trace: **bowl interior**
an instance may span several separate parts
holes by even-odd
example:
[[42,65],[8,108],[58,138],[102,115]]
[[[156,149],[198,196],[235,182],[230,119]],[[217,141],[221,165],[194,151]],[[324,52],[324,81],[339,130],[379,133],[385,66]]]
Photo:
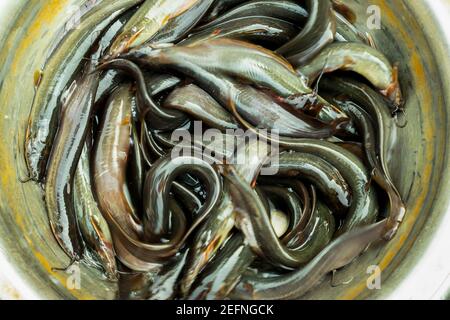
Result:
[[[369,32],[378,48],[393,62],[398,62],[402,87],[405,96],[408,126],[399,130],[389,158],[389,166],[394,179],[407,203],[407,215],[396,238],[388,243],[380,243],[372,247],[355,262],[337,273],[335,282],[344,282],[351,279],[349,284],[332,287],[328,278],[305,298],[341,299],[375,297],[381,293],[367,289],[368,267],[374,265],[379,266],[383,273],[383,280],[389,287],[389,277],[412,247],[416,238],[433,206],[443,167],[445,150],[446,114],[439,69],[423,28],[416,16],[416,7],[408,1],[352,0],[346,2],[357,12],[359,29]],[[23,143],[25,130],[34,92],[33,75],[43,64],[50,42],[69,14],[67,8],[85,2],[81,0],[65,0],[61,1],[28,1],[16,15],[10,33],[5,37],[0,54],[2,65],[0,76],[0,134],[3,138],[0,148],[0,247],[7,259],[26,284],[44,298],[78,298],[82,299],[105,298],[114,298],[117,290],[115,285],[103,279],[95,270],[82,266],[79,273],[80,287],[73,287],[74,275],[69,272],[55,271],[51,268],[68,266],[68,259],[56,243],[49,228],[41,186],[33,183],[20,183],[26,173],[23,155]],[[367,12],[368,5],[375,5],[380,8],[382,29],[368,30],[367,19],[371,16]]]

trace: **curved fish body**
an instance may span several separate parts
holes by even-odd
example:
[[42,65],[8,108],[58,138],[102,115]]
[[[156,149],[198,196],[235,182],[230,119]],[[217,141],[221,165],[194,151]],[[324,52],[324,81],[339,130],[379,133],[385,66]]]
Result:
[[293,177],[306,180],[312,184],[325,196],[325,200],[328,206],[332,209],[334,213],[345,213],[351,205],[352,196],[352,192],[350,187],[342,176],[340,172],[328,162],[316,155],[296,152],[287,152],[279,155],[277,165],[278,175]]
[[327,0],[308,0],[306,6],[309,13],[308,20],[305,26],[297,36],[289,42],[278,49],[277,52],[286,57],[295,67],[307,61],[315,56],[326,45],[334,40],[335,30],[335,17],[333,13],[331,1]]
[[131,140],[131,147],[129,159],[128,163],[127,174],[128,185],[130,190],[130,196],[134,204],[135,203],[141,203],[143,198],[143,186],[145,178],[145,173],[148,167],[142,152],[141,150],[142,144],[141,146],[140,138],[138,134],[137,124],[134,120],[132,123]]
[[311,94],[312,91],[295,72],[293,68],[286,60],[265,48],[237,40],[227,39],[213,39],[207,41],[185,46],[176,46],[155,50],[148,46],[142,46],[132,50],[125,54],[121,55],[121,58],[132,60],[150,67],[170,67],[175,68],[179,71],[193,74],[192,69],[193,65],[199,67],[208,72],[236,77],[272,90],[283,98],[298,94]]
[[230,167],[227,171],[224,176],[232,187],[230,188],[232,201],[236,207],[238,228],[243,232],[246,240],[254,251],[260,256],[272,264],[284,268],[297,268],[307,262],[326,246],[331,239],[334,232],[334,220],[329,209],[325,206],[320,204],[316,206],[316,213],[310,222],[315,225],[312,229],[313,231],[309,238],[302,245],[297,248],[288,248],[279,240],[272,226],[269,215],[257,194],[234,169]]
[[363,144],[358,142],[336,142],[335,144],[345,149],[353,154],[358,158],[361,160],[364,160],[365,158],[365,153]]
[[[235,207],[230,196],[231,192],[229,184],[225,183],[223,189],[223,196],[216,208],[196,233],[193,242],[184,273],[181,283],[180,289],[182,296],[187,297],[193,284],[198,275],[205,266],[215,255],[219,249],[228,237],[235,224]],[[262,141],[251,140],[237,149],[233,160],[232,158],[230,163],[237,163],[236,167],[244,176],[245,181],[248,185],[253,184],[263,165],[268,159],[268,151],[267,144]]]
[[[305,229],[311,219],[312,214],[315,210],[316,196],[317,195],[314,187],[307,188],[304,183],[295,179],[291,179],[267,177],[260,177],[260,181],[263,183],[270,182],[282,187],[276,187],[263,185],[261,188],[265,190],[270,187],[269,192],[271,196],[277,196],[282,199],[282,203],[288,204],[289,218],[289,226],[287,232],[280,237],[281,241],[285,244],[297,246],[306,238],[302,236],[305,234]],[[297,203],[300,198],[301,204]]]
[[285,137],[275,137],[258,131],[235,113],[233,114],[238,117],[239,122],[246,128],[252,131],[260,137],[276,143],[281,147],[289,150],[313,154],[322,158],[339,170],[352,191],[352,203],[347,214],[344,224],[340,226],[338,233],[344,233],[353,228],[369,224],[375,220],[378,214],[378,206],[375,189],[370,184],[370,176],[361,160],[352,153],[341,147],[327,141],[307,139],[296,139]]
[[101,121],[94,147],[94,155],[92,159],[93,180],[95,188],[96,198],[103,215],[108,221],[113,220],[118,222],[126,234],[134,239],[139,239],[142,235],[142,225],[140,220],[136,214],[128,196],[127,197],[128,189],[126,183],[126,167],[131,146],[131,126],[132,124],[131,113],[134,98],[131,89],[131,85],[122,85],[114,91],[108,102],[104,115]]
[[[295,230],[302,219],[304,214],[306,214],[305,209],[307,205],[305,199],[300,199],[300,196],[296,192],[289,188],[283,186],[263,185],[259,185],[258,187],[261,191],[257,191],[262,201],[266,197],[271,201],[282,204],[286,214],[275,207],[276,208],[266,208],[266,211],[270,212],[271,221],[273,226],[275,226],[278,220],[280,227],[274,228],[278,237],[286,244],[286,239],[289,235],[289,233]],[[287,215],[285,219],[279,218]],[[283,223],[287,223],[285,227]],[[277,228],[280,230],[277,232]]]
[[47,170],[45,189],[45,199],[51,228],[57,241],[69,257],[76,260],[82,258],[84,250],[74,209],[73,198],[73,179],[90,123],[98,81],[97,75],[89,73],[93,66],[89,63],[85,67],[84,74],[79,81],[78,86],[68,98],[66,103],[62,106],[61,121],[52,149]]
[[230,9],[242,3],[248,1],[246,0],[215,0],[206,14],[202,21],[207,23],[211,21],[216,19],[217,17],[225,12]]
[[181,83],[181,79],[169,74],[144,74],[144,80],[146,84],[148,93],[151,96],[155,96],[168,90],[172,89]]
[[[166,245],[153,245],[142,242],[143,232],[143,226],[141,221],[137,216],[127,195],[128,191],[126,181],[126,167],[131,146],[131,111],[134,100],[130,85],[121,85],[111,96],[104,115],[101,121],[95,144],[92,164],[94,189],[99,208],[110,227],[113,237],[116,254],[122,263],[134,270],[145,271],[158,269],[160,265],[157,254],[163,252],[170,256],[176,253],[166,251],[173,250],[173,242]],[[173,200],[170,205],[179,239],[184,232],[185,224],[184,214]]]
[[379,174],[382,171],[380,162],[378,158],[377,151],[377,136],[375,128],[371,117],[366,111],[356,104],[351,101],[336,101],[336,104],[345,112],[346,112],[355,124],[355,125],[362,136],[362,144],[363,154],[362,158],[366,161],[373,170],[378,170],[377,174],[372,171],[372,176]]
[[95,105],[106,103],[109,97],[112,93],[121,83],[124,79],[123,73],[119,70],[109,70],[100,75],[100,79],[95,100]]
[[360,159],[359,159],[350,152],[332,143],[325,141],[302,139],[292,139],[284,138],[279,140],[280,146],[299,152],[311,153],[324,159],[337,169],[350,187],[352,194],[352,201],[344,222],[338,229],[338,233],[341,234],[355,228],[369,224],[375,221],[379,211],[376,193],[374,187],[370,185],[370,174]]
[[[217,98],[222,105],[230,109],[236,108],[238,112],[243,114],[250,119],[251,122],[267,129],[278,130],[281,135],[296,137],[305,137],[324,138],[332,136],[338,125],[347,120],[346,118],[333,119],[331,123],[327,124],[317,120],[300,112],[295,116],[281,106],[283,99],[280,99],[280,104],[276,102],[276,97],[272,97],[268,94],[260,91],[247,84],[243,84],[229,77],[214,73],[213,70],[208,71],[197,65],[192,63],[182,57],[169,63],[166,59],[163,63],[167,63],[176,70],[184,73],[195,78],[200,87],[213,96]],[[101,68],[112,68],[122,65],[130,66],[134,64],[124,59],[115,59],[103,64]],[[151,109],[156,111],[156,106]]]
[[379,94],[369,87],[353,80],[336,78],[331,81],[326,79],[323,85],[325,89],[339,94],[343,94],[349,99],[357,103],[368,113],[375,125],[373,130],[366,126],[364,131],[366,142],[366,154],[371,166],[373,170],[373,178],[388,194],[390,202],[390,214],[386,238],[391,239],[396,233],[398,228],[406,213],[406,208],[401,196],[392,180],[387,163],[390,151],[396,136],[396,125],[390,114],[385,102]]
[[215,25],[194,33],[180,43],[182,45],[193,44],[214,39],[227,38],[251,42],[256,44],[260,44],[266,47],[273,47],[280,46],[288,41],[298,33],[298,28],[292,23],[283,20],[270,17],[249,16],[235,19]]
[[[57,30],[43,59],[44,67],[34,73],[35,94],[24,141],[24,155],[30,179],[42,183],[50,228],[58,244],[72,263],[82,261],[107,280],[118,283],[118,299],[299,299],[321,282],[327,274],[352,263],[375,241],[389,241],[395,236],[406,213],[406,206],[391,176],[388,165],[397,141],[398,118],[404,110],[397,66],[378,50],[369,33],[361,33],[356,26],[357,13],[339,0],[122,0],[85,0],[72,20],[81,15],[79,28]],[[355,74],[359,79],[347,78],[344,72]]]
[[[122,55],[121,58],[131,60],[151,68],[168,68],[185,74],[190,77],[194,77],[201,87],[207,91],[208,83],[211,79],[211,75],[218,77],[222,76],[239,79],[251,84],[267,89],[276,96],[281,97],[281,101],[301,112],[314,111],[314,115],[323,122],[330,123],[337,121],[342,121],[347,118],[335,107],[331,105],[306,86],[303,78],[298,76],[290,64],[285,60],[267,49],[241,41],[230,39],[213,39],[207,41],[185,46],[178,46],[155,50],[148,46],[142,46]],[[106,65],[114,63],[110,61],[105,63]],[[205,76],[210,78],[205,80]]]
[[[72,13],[67,19],[63,25],[55,34],[48,48],[44,64],[48,63],[54,55],[58,54],[58,47],[63,46],[65,41],[70,41],[70,40],[74,33],[77,33],[78,28],[74,28],[74,20],[78,21],[80,24],[83,23],[91,17],[100,14],[104,8],[104,7],[112,2],[111,0],[92,0],[88,1],[84,1],[77,9],[77,11]],[[135,1],[136,5],[143,1]],[[90,22],[93,23],[91,27],[96,24],[94,22]],[[98,20],[98,22],[102,20]]]
[[261,129],[266,129],[275,131],[282,136],[295,137],[305,137],[324,138],[332,136],[336,129],[335,124],[325,124],[303,114],[294,115],[284,108],[281,103],[277,103],[276,99],[264,92],[259,91],[250,85],[242,84],[233,79],[227,77],[215,75],[211,73],[199,70],[199,82],[205,90],[218,99],[220,103],[224,106],[231,112],[236,111],[252,124]]
[[355,26],[342,15],[338,12],[334,12],[336,20],[336,31],[335,40],[340,42],[344,42],[361,43],[370,44],[370,42],[367,35],[364,34],[357,30]]
[[[31,108],[26,133],[25,147],[26,161],[30,178],[36,181],[41,181],[45,174],[52,143],[55,138],[61,102],[68,99],[63,94],[67,90],[66,86],[72,79],[76,79],[76,72],[81,71],[79,65],[83,66],[82,60],[92,47],[100,38],[100,34],[118,17],[131,7],[140,3],[140,0],[127,0],[123,1],[97,1],[97,5],[80,18],[82,22],[78,28],[74,29],[52,50],[43,68],[43,75],[38,84]],[[122,25],[122,21],[117,21],[109,30],[113,32]]]
[[92,251],[103,269],[109,280],[117,280],[117,267],[116,263],[112,237],[107,222],[103,217],[93,196],[92,191],[92,187],[90,174],[89,151],[86,144],[82,152],[75,174],[74,181],[74,203],[80,229],[81,233],[86,244]]
[[183,38],[202,18],[210,7],[214,0],[200,0],[188,10],[182,14],[178,16],[173,19],[151,39],[151,42],[155,44],[168,43],[173,43],[177,42]]
[[240,280],[243,273],[251,264],[257,256],[246,242],[243,236],[239,234],[235,234],[227,241],[225,246],[217,253],[216,257],[209,262],[198,278],[193,287],[192,291],[187,297],[188,300],[221,300],[226,298]]
[[219,131],[213,130],[203,136],[194,134],[193,137],[189,134],[185,137],[185,131],[181,131],[181,135],[178,135],[177,130],[173,134],[154,132],[154,142],[168,148],[172,148],[176,147],[177,149],[173,151],[191,155],[200,149],[203,150],[203,155],[212,159],[216,159],[214,162],[219,164],[225,162],[233,158],[235,150],[236,136],[235,134],[223,134]]
[[[144,123],[141,130],[144,130],[143,137],[139,138],[136,131],[137,131],[135,126],[133,126],[132,135],[133,139],[132,172],[131,177],[137,193],[141,202],[143,201],[143,192],[146,174],[146,170],[154,165],[154,162],[149,160],[148,155],[144,154],[146,151],[141,141],[146,141],[143,143],[156,143]],[[172,185],[175,197],[181,201],[181,206],[193,215],[196,211],[197,213],[203,204],[201,202],[192,190],[176,181],[174,181]],[[163,150],[158,150],[156,155],[161,158],[165,156],[166,152]]]
[[165,108],[178,110],[183,112],[192,116],[197,120],[203,121],[211,127],[225,131],[227,129],[236,129],[239,127],[236,121],[218,102],[202,89],[193,84],[191,84],[175,89],[165,100],[163,106]]
[[149,123],[154,129],[167,130],[178,128],[181,125],[186,122],[187,118],[184,114],[176,110],[164,109],[159,106],[153,99],[148,90],[150,89],[152,92],[156,91],[157,87],[153,88],[148,88],[144,75],[139,67],[133,62],[123,59],[114,59],[100,65],[97,69],[100,70],[104,70],[113,68],[124,71],[136,81],[137,89],[137,103],[139,115],[141,119],[149,118]]
[[302,75],[306,76],[311,84],[319,77],[321,73],[328,73],[338,70],[351,71],[357,73],[365,78],[394,104],[397,106],[401,106],[402,97],[398,79],[398,73],[397,68],[393,67],[386,57],[382,53],[370,46],[360,43],[333,43],[324,48],[316,57],[306,64],[298,68]]
[[[204,299],[209,300],[221,300],[226,298],[240,280],[242,275],[258,256],[252,249],[242,234],[233,234],[226,244],[203,270],[194,284],[192,292],[189,294],[188,299],[193,299],[200,300]],[[297,211],[301,209],[298,203],[298,197],[292,197],[293,193],[286,192],[286,188],[280,188],[278,193],[276,187],[264,187],[264,192],[260,195],[260,199],[264,200],[262,197],[275,194],[274,192],[288,202],[292,204],[293,210]],[[271,220],[275,230],[273,216],[276,210],[271,210]],[[291,221],[294,214],[300,216],[304,213],[296,212],[291,212]],[[295,221],[292,225],[291,231],[297,227]],[[276,234],[280,237],[285,233],[282,231]],[[287,220],[283,223],[287,226]]]
[[235,216],[228,187],[225,183],[222,198],[216,208],[200,227],[194,235],[190,253],[188,257],[184,271],[180,281],[180,292],[183,297],[187,297],[195,280],[202,270],[206,266],[229,237],[234,226],[235,222]]
[[169,213],[167,204],[172,185],[175,179],[183,173],[189,173],[199,177],[205,186],[208,196],[207,200],[200,209],[195,220],[184,237],[187,238],[192,231],[205,220],[221,197],[221,181],[219,176],[212,166],[205,161],[194,157],[184,157],[182,156],[173,158],[171,153],[153,164],[146,177],[144,188],[144,193],[148,199],[144,202],[145,216],[144,222],[145,228],[145,238],[150,242],[158,241],[168,234],[170,226]]
[[[291,248],[298,248],[310,239],[311,239],[310,234],[314,233],[313,229],[317,223],[317,217],[322,218],[328,218],[327,214],[319,216],[316,209],[317,205],[317,193],[315,187],[311,186],[307,189],[305,185],[298,181],[295,180],[291,182],[287,182],[287,185],[290,185],[295,194],[302,196],[303,205],[303,209],[300,216],[294,211],[291,212],[290,224],[287,233],[280,238],[282,242]],[[325,205],[319,208],[325,210]]]
[[178,204],[173,198],[168,204],[172,220],[172,228],[173,232],[169,242],[162,244],[153,244],[143,241],[136,240],[129,237],[114,220],[110,220],[108,224],[112,225],[114,243],[116,254],[121,263],[132,270],[138,272],[149,273],[151,274],[160,271],[168,259],[176,255],[185,241],[184,237],[187,227],[187,223],[183,209]]
[[235,19],[247,17],[265,17],[267,16],[272,18],[281,19],[285,21],[299,25],[302,25],[302,22],[306,20],[308,16],[308,12],[301,6],[291,1],[278,1],[264,0],[262,1],[254,1],[248,2],[236,7],[225,13],[213,21],[199,27],[194,31],[199,31],[218,26],[218,25]]
[[269,277],[265,277],[259,274],[245,274],[230,296],[233,299],[249,300],[254,299],[268,299],[273,300],[294,299],[298,299],[310,290],[328,273],[343,267],[350,263],[356,258],[372,243],[381,239],[386,222],[384,221],[358,228],[340,236],[334,240],[313,259],[302,268],[284,275]]
[[181,275],[184,267],[186,263],[186,259],[189,249],[186,249],[184,252],[179,254],[175,259],[169,266],[165,266],[153,283],[151,285],[149,289],[150,296],[148,300],[168,300],[173,299],[177,296],[178,282]]
[[146,0],[127,22],[124,26],[120,35],[116,38],[111,47],[105,60],[116,57],[123,52],[152,40],[155,36],[175,19],[200,3],[206,1],[198,0],[181,0],[177,1],[169,0]]

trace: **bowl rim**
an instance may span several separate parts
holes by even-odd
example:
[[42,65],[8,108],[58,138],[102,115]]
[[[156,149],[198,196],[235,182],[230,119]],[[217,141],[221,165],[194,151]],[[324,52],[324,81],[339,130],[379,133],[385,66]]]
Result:
[[[396,269],[389,275],[389,288],[383,288],[383,294],[374,294],[374,298],[395,300],[416,299],[450,299],[450,256],[444,253],[450,250],[450,197],[450,156],[449,152],[450,142],[449,120],[447,119],[445,142],[446,147],[443,163],[443,170],[438,191],[434,198],[436,199],[429,216],[418,235],[411,250]],[[439,61],[439,76],[444,95],[444,104],[447,110],[447,116],[450,109],[450,61],[448,53],[450,49],[450,2],[445,0],[423,0],[414,2],[416,16],[424,29],[424,34],[431,34],[435,36],[427,38],[431,51],[435,56],[435,61]],[[437,21],[432,24],[426,22],[431,20]]]

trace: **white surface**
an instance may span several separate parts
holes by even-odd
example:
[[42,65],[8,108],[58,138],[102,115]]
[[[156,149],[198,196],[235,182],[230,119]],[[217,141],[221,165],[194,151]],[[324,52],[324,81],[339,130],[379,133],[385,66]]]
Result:
[[20,299],[35,300],[39,299],[38,293],[32,291],[28,285],[24,283],[19,274],[12,268],[10,263],[4,263],[8,261],[6,256],[3,252],[0,252],[1,271],[0,278],[0,298],[4,300]]
[[[30,290],[29,286],[24,283],[21,278],[13,268],[11,268],[11,264],[7,263],[8,259],[5,253],[0,251],[0,262],[1,266],[0,281],[0,295],[1,299],[37,299],[38,295]],[[0,35],[3,35],[8,24],[4,22],[6,17],[17,7],[21,0],[0,0]]]
[[9,25],[3,21],[9,21],[9,19],[4,19],[12,12],[13,12],[14,8],[18,7],[22,0],[0,0],[0,35],[3,35],[5,30],[8,26]]

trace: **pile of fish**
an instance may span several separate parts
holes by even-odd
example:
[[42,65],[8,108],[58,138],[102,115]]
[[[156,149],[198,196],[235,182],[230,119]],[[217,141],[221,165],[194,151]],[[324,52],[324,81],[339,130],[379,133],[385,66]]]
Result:
[[[287,1],[281,0],[88,0],[80,8],[80,25],[76,28],[63,28],[50,47],[43,70],[35,72],[36,92],[30,114],[24,145],[29,179],[42,184],[51,229],[58,243],[73,263],[85,263],[100,270],[109,280],[118,282],[118,297],[134,299],[298,299],[322,281],[328,273],[346,266],[359,256],[375,241],[388,241],[393,238],[405,214],[405,206],[391,178],[386,162],[399,128],[397,118],[404,111],[396,67],[375,47],[373,38],[354,27],[354,13],[340,2],[324,0]],[[179,132],[192,132],[199,123],[203,124],[203,131],[191,138],[192,154],[173,155],[179,144],[173,138]],[[227,145],[225,141],[237,141],[250,131],[257,139]],[[205,139],[202,134],[212,129],[220,143]],[[274,174],[260,174],[271,169]]]

